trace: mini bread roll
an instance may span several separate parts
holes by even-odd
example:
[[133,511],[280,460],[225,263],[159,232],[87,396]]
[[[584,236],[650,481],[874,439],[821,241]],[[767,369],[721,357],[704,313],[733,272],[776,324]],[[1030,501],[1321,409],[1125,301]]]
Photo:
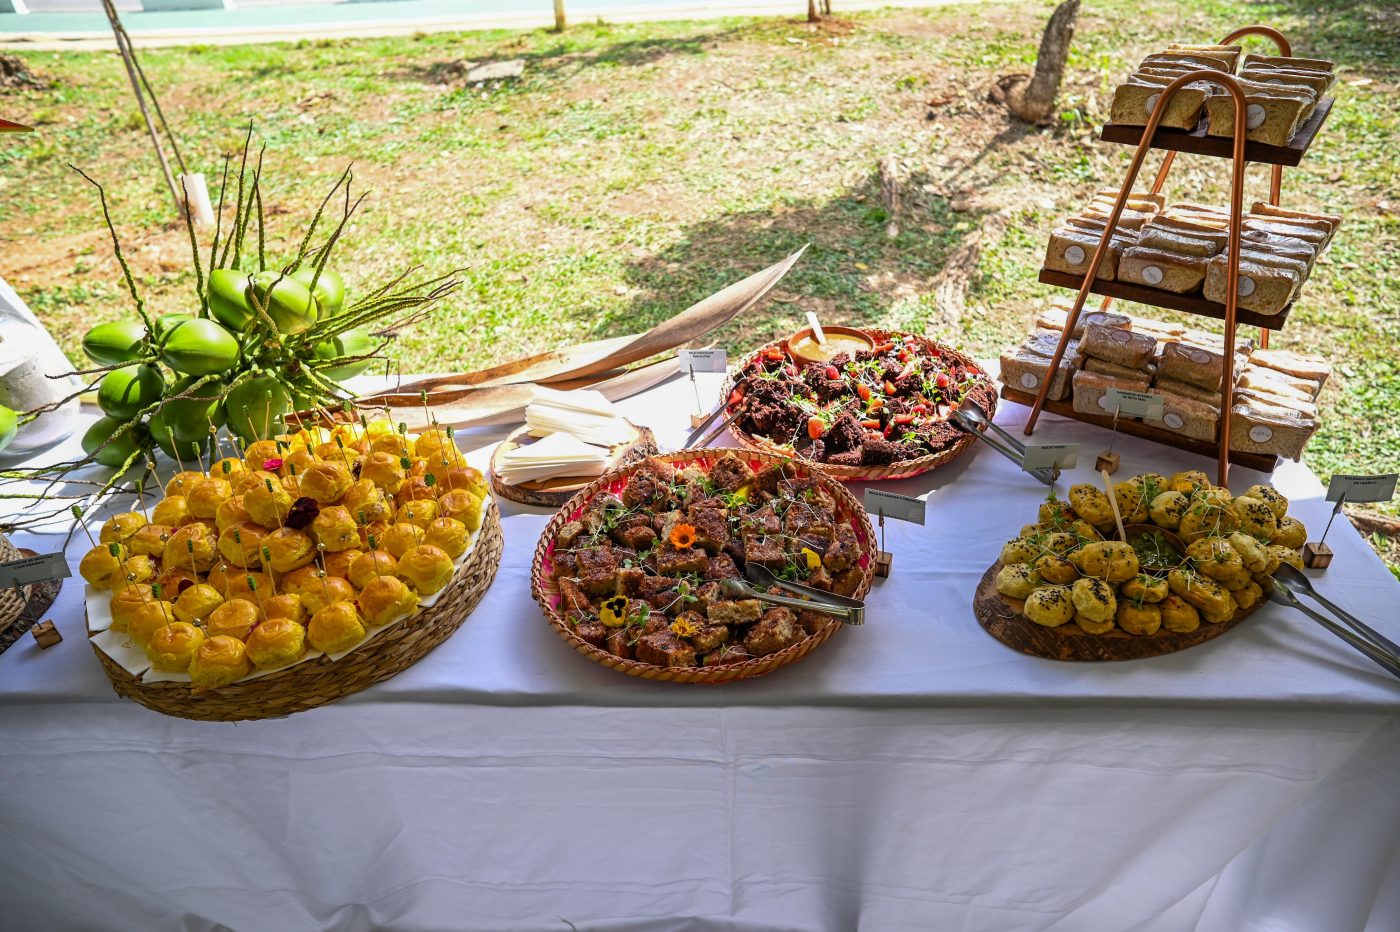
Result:
[[122,564],[123,575],[127,583],[141,583],[150,582],[156,575],[156,565],[150,556],[142,555],[136,555],[127,558]]
[[1293,550],[1303,547],[1307,539],[1307,530],[1301,521],[1291,516],[1286,516],[1279,521],[1277,530],[1270,543]]
[[270,669],[298,660],[305,652],[305,628],[289,619],[277,618],[265,621],[254,629],[246,643],[247,655],[253,664],[261,669]]
[[426,532],[415,525],[399,523],[390,527],[378,540],[379,546],[400,560],[410,550],[422,543],[426,536]]
[[312,563],[317,553],[316,547],[310,536],[304,532],[290,527],[282,527],[272,531],[263,538],[262,545],[268,563],[275,572],[287,573]]
[[1288,499],[1271,486],[1260,484],[1251,487],[1243,493],[1242,497],[1246,497],[1264,502],[1269,505],[1277,521],[1287,516]]
[[1200,616],[1195,607],[1175,595],[1169,595],[1158,604],[1161,617],[1162,628],[1175,633],[1189,633],[1198,629],[1200,624]]
[[1092,622],[1102,623],[1113,620],[1117,605],[1113,589],[1101,579],[1086,577],[1075,582],[1071,588],[1071,598],[1077,617],[1082,616]]
[[218,559],[217,542],[210,527],[202,523],[195,522],[179,527],[171,534],[161,558],[162,567],[180,567],[196,573],[207,573]]
[[206,631],[211,638],[230,637],[245,640],[260,620],[259,606],[245,599],[234,599],[224,602],[211,612],[206,621]]
[[1095,485],[1085,483],[1072,486],[1068,493],[1072,508],[1083,519],[1097,528],[1106,527],[1115,523],[1112,506],[1104,492]]
[[175,616],[172,603],[166,601],[149,601],[134,609],[124,625],[124,629],[132,641],[142,648],[147,648],[155,631],[179,620]]
[[451,559],[443,550],[431,545],[421,544],[404,553],[400,558],[397,570],[399,577],[405,580],[419,593],[429,595],[443,589],[451,579],[456,570]]
[[1044,554],[1033,565],[1036,575],[1046,582],[1062,585],[1072,583],[1080,575],[1076,566],[1070,561],[1056,554]]
[[1117,610],[1116,619],[1118,626],[1131,634],[1142,636],[1149,636],[1158,632],[1162,622],[1161,611],[1157,605],[1148,603],[1138,604],[1127,602],[1119,602]]
[[417,609],[418,597],[399,577],[386,575],[374,578],[364,587],[359,596],[362,616],[367,623],[373,626],[381,626],[397,618],[411,613]]
[[360,589],[367,587],[374,578],[382,576],[395,576],[398,561],[393,555],[383,550],[375,550],[360,554],[350,566],[347,577],[354,586]]
[[158,629],[152,634],[146,650],[148,659],[154,669],[164,672],[188,672],[193,656],[205,639],[205,633],[193,625],[179,620]]
[[181,495],[169,495],[153,506],[150,523],[166,525],[177,528],[189,523],[192,519],[185,496]]
[[309,617],[308,613],[300,595],[292,593],[282,593],[263,600],[260,606],[261,614],[263,619],[283,618],[305,626]]
[[125,544],[134,534],[149,523],[144,515],[138,512],[125,512],[113,516],[104,523],[99,534],[99,541],[104,544],[115,543]]
[[1022,563],[1004,565],[998,572],[996,579],[996,588],[1000,594],[1009,598],[1025,600],[1042,582],[1031,566]]
[[1234,500],[1233,507],[1239,518],[1239,529],[1247,534],[1263,540],[1271,540],[1278,534],[1278,526],[1274,511],[1270,504],[1262,500],[1246,496],[1240,496]]
[[310,466],[300,474],[300,489],[302,494],[313,499],[320,505],[332,505],[340,501],[347,491],[355,481],[345,463],[335,460],[327,460]]
[[285,520],[291,508],[293,497],[281,482],[281,478],[266,472],[253,473],[255,479],[243,494],[243,506],[255,522],[265,528],[279,527]]
[[327,575],[340,577],[348,579],[350,567],[365,552],[356,548],[322,554],[323,565]]
[[137,608],[153,599],[153,586],[145,584],[136,583],[124,585],[115,590],[109,600],[109,610],[112,620],[111,628],[118,631],[126,630],[126,624]]
[[261,526],[252,523],[227,526],[218,536],[218,550],[221,557],[235,566],[247,568],[256,568],[262,565],[262,546],[267,533]]
[[1218,613],[1234,607],[1228,591],[1217,582],[1203,575],[1178,568],[1171,570],[1168,576],[1168,584],[1172,593],[1204,612],[1208,611]]
[[164,553],[165,546],[175,528],[169,525],[149,524],[139,529],[127,540],[126,544],[131,554],[158,557]]
[[[406,479],[406,472],[401,462],[402,456],[380,449],[369,454],[362,462],[360,478],[369,480],[383,492],[391,495],[401,489]],[[371,443],[380,443],[376,440]]]
[[480,529],[482,518],[483,498],[465,489],[456,489],[447,492],[438,499],[440,516],[453,518],[462,521],[471,532]]
[[174,611],[178,620],[185,622],[204,621],[225,601],[223,595],[213,586],[204,583],[194,585],[184,589],[174,601]]
[[96,589],[113,589],[126,582],[123,565],[128,556],[126,548],[119,543],[111,543],[91,548],[82,558],[79,565],[80,575]]
[[244,642],[232,636],[214,636],[205,640],[195,652],[189,667],[192,685],[197,689],[210,689],[230,684],[251,673],[252,665],[248,658]]
[[187,506],[192,516],[201,519],[215,519],[218,508],[226,501],[232,497],[232,488],[230,483],[222,478],[209,477],[199,480],[186,495]]
[[1186,555],[1193,560],[1198,571],[1213,580],[1221,580],[1243,569],[1242,560],[1240,556],[1229,543],[1227,539],[1222,537],[1209,537],[1196,540],[1188,546]]
[[439,511],[438,502],[434,499],[416,500],[407,502],[400,506],[395,515],[395,523],[404,523],[416,525],[426,531],[430,524],[438,517]]
[[424,543],[438,547],[454,560],[466,552],[469,541],[469,531],[464,523],[453,518],[441,517],[432,521],[425,529]]
[[1114,629],[1116,621],[1111,617],[1101,621],[1091,618],[1077,611],[1073,620],[1086,634],[1097,635],[1105,634]]
[[1120,590],[1123,598],[1141,603],[1156,603],[1162,601],[1170,594],[1166,580],[1144,574],[1140,574],[1134,578],[1123,583]]
[[1066,586],[1047,586],[1036,589],[1026,598],[1023,611],[1026,617],[1033,622],[1048,627],[1057,627],[1071,621],[1075,614],[1075,609],[1071,596],[1070,588]]
[[349,649],[359,642],[365,635],[365,629],[354,603],[343,601],[323,607],[311,616],[307,629],[307,639],[313,648],[332,654]]
[[230,498],[221,503],[215,513],[215,528],[220,535],[229,527],[242,524],[253,524],[252,518],[243,506],[243,499],[241,494]]
[[342,506],[323,507],[311,523],[310,531],[318,546],[332,552],[351,548],[360,544],[359,527],[347,509]]
[[322,608],[340,601],[353,601],[355,597],[354,587],[345,579],[341,577],[324,576],[319,579],[317,585],[308,587],[299,594],[302,602],[309,614],[313,615]]
[[1178,491],[1165,491],[1152,500],[1149,509],[1149,517],[1152,523],[1169,530],[1176,530],[1189,506],[1186,495]]
[[348,487],[343,496],[341,503],[359,522],[366,525],[389,518],[392,511],[384,492],[368,479],[360,479]]
[[1130,544],[1119,541],[1100,541],[1086,545],[1070,555],[1070,561],[1086,576],[1116,584],[1129,580],[1138,574],[1140,568],[1138,556]]

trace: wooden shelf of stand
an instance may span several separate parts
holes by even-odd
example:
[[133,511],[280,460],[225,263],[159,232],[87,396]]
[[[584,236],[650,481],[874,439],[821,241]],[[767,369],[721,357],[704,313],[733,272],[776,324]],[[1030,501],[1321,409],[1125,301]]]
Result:
[[[1214,459],[1220,457],[1218,440],[1200,441],[1136,420],[1120,417],[1116,426],[1119,433],[1135,436]],[[1081,413],[1074,410],[1070,400],[1047,400],[1043,406],[1044,411],[1111,430],[1113,426],[1113,416],[1100,416]],[[1277,468],[1279,457],[1272,455],[1246,452],[1230,449],[1229,463],[1270,474]],[[1035,403],[1035,394],[1002,386],[1001,398],[1030,407]]]
[[[1298,166],[1333,108],[1333,98],[1325,97],[1320,100],[1311,115],[1298,128],[1289,142],[1284,147],[1247,140],[1245,148],[1245,158],[1247,162],[1287,166]],[[1177,151],[1229,159],[1233,157],[1233,136],[1210,136],[1206,134],[1207,121],[1203,112],[1197,127],[1190,131],[1160,127],[1153,136],[1151,147],[1155,149]],[[1100,140],[1108,142],[1135,145],[1140,143],[1145,126],[1106,124],[1101,131]]]
[[[1161,308],[1187,312],[1200,316],[1225,320],[1225,305],[1208,300],[1199,294],[1180,294],[1133,283],[1113,280],[1107,281],[1096,278],[1091,286],[1091,293]],[[1276,331],[1281,330],[1291,310],[1291,303],[1277,314],[1269,315],[1236,308],[1236,325],[1253,325]],[[1037,279],[1042,283],[1078,291],[1082,284],[1083,276],[1042,268]]]

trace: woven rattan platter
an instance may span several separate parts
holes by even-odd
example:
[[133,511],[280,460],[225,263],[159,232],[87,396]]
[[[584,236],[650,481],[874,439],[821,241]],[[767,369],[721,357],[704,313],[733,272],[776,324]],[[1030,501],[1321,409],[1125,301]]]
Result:
[[[836,621],[829,622],[800,641],[774,653],[736,663],[693,667],[664,667],[619,657],[582,639],[559,612],[561,594],[552,573],[554,544],[563,525],[576,518],[596,495],[620,491],[644,462],[636,462],[607,473],[576,494],[551,520],[537,544],[532,566],[532,590],[552,628],[573,648],[594,662],[628,675],[665,682],[712,684],[731,682],[765,674],[801,660],[833,636],[842,625]],[[851,526],[859,543],[861,578],[853,597],[861,599],[869,592],[874,572],[876,549],[874,532],[866,512],[847,490],[813,465],[784,455],[759,451],[716,448],[683,450],[654,457],[679,468],[695,464],[707,469],[727,454],[736,453],[755,469],[778,463],[794,464],[800,476],[813,478],[835,499],[838,517]]]

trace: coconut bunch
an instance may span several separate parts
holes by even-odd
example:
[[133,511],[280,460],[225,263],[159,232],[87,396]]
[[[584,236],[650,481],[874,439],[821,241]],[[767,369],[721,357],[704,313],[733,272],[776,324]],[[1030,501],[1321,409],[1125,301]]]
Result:
[[124,470],[151,460],[156,449],[179,461],[197,461],[209,453],[222,426],[246,444],[282,433],[292,412],[328,412],[342,407],[354,395],[341,384],[373,366],[401,328],[423,319],[430,307],[458,289],[457,270],[432,278],[416,278],[418,268],[352,292],[333,264],[342,235],[366,194],[352,195],[353,174],[348,167],[308,222],[297,252],[281,266],[271,262],[265,251],[266,230],[262,191],[263,151],[250,161],[251,127],[234,178],[230,177],[233,156],[225,157],[212,240],[201,244],[192,224],[188,224],[196,287],[187,312],[151,317],[123,256],[102,186],[77,169],[99,192],[104,215],[133,305],[134,317],[95,325],[85,336],[82,349],[98,367],[83,370],[104,414],[82,438],[87,460]]

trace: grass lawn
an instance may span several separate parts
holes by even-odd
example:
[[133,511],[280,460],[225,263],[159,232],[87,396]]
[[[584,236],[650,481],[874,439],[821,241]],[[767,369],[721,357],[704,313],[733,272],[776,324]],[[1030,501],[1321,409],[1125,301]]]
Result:
[[[1001,75],[1029,70],[1051,2],[1029,2],[859,14],[816,29],[794,19],[579,26],[564,34],[505,32],[240,47],[147,50],[141,57],[193,166],[212,175],[250,116],[268,144],[267,206],[279,250],[295,246],[302,221],[349,160],[374,194],[342,250],[342,270],[353,287],[418,263],[433,271],[468,265],[465,290],[399,347],[404,371],[456,370],[563,343],[638,330],[808,241],[812,247],[773,301],[720,336],[738,351],[794,326],[810,308],[826,320],[924,327],[978,355],[991,356],[1025,332],[1031,312],[1052,290],[1035,282],[1046,236],[1057,218],[1124,171],[1130,150],[1093,141],[1115,84],[1142,55],[1172,40],[1211,41],[1248,22],[1274,23],[1294,40],[1296,53],[1335,59],[1341,74],[1335,110],[1304,165],[1284,176],[1284,204],[1343,213],[1348,219],[1274,345],[1320,351],[1339,367],[1323,398],[1327,417],[1308,454],[1318,473],[1390,469],[1400,448],[1400,300],[1400,163],[1394,143],[1400,124],[1400,8],[1383,0],[1316,4],[1295,0],[1099,0],[1082,9],[1057,123],[1042,130],[1016,124],[988,96]],[[0,150],[0,270],[74,351],[85,327],[126,309],[92,192],[66,169],[71,161],[104,181],[133,263],[161,312],[190,309],[186,247],[114,54],[43,53],[27,56],[28,66],[58,80],[49,91],[0,91],[4,115],[40,125],[38,137],[11,137]],[[1169,197],[1224,202],[1228,163],[1184,156],[1174,171]],[[456,62],[525,57],[525,79],[501,86],[465,87]],[[899,159],[904,194],[896,238],[888,238],[875,166],[887,154]],[[940,301],[948,258],[974,260],[966,303]],[[1265,195],[1268,169],[1255,167],[1245,197]]]

